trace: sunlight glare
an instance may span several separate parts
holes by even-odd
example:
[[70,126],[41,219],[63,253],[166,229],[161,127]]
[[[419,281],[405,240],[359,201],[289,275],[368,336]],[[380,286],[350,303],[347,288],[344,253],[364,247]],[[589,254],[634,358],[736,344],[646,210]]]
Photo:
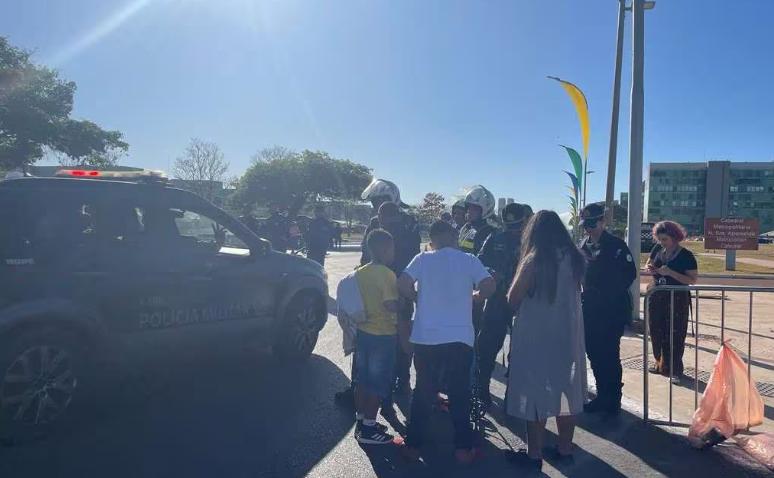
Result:
[[132,0],[114,12],[105,19],[83,35],[54,54],[47,62],[55,67],[59,66],[69,61],[94,44],[114,31],[134,16],[150,3],[153,0]]

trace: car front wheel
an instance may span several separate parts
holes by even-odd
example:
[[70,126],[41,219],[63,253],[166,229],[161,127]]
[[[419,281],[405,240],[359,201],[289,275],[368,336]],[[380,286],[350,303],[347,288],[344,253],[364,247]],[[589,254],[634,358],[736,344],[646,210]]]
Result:
[[13,435],[22,434],[26,431],[37,431],[58,421],[72,408],[72,404],[83,388],[83,381],[85,377],[85,354],[71,334],[51,329],[26,331],[0,343],[0,428],[4,427]]
[[308,358],[314,350],[326,312],[318,295],[310,292],[302,292],[293,297],[290,302],[279,326],[279,331],[273,349],[276,356],[285,361],[299,361]]

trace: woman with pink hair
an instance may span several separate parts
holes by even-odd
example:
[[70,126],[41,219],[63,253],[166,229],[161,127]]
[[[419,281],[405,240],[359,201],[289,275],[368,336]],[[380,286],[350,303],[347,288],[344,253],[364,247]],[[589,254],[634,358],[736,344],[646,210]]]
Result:
[[[683,374],[683,356],[688,324],[690,301],[690,291],[675,291],[674,296],[668,291],[656,291],[649,297],[648,304],[650,333],[656,365],[648,372],[669,376],[673,383],[679,383]],[[645,268],[654,275],[652,287],[686,285],[693,285],[697,282],[698,268],[696,260],[692,252],[680,245],[686,236],[684,228],[674,221],[663,221],[656,224],[653,229],[653,235],[659,243],[654,246]],[[672,307],[674,307],[674,318],[670,331],[670,318],[672,314]]]

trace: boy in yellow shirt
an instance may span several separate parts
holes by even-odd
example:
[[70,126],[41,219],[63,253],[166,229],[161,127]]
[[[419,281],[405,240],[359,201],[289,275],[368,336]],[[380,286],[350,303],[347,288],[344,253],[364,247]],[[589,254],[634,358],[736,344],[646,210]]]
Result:
[[362,297],[367,319],[358,325],[355,348],[355,402],[357,423],[354,436],[360,444],[393,444],[393,436],[387,433],[387,427],[376,422],[376,416],[382,399],[389,396],[393,381],[397,343],[397,315],[399,299],[396,276],[388,267],[394,259],[395,254],[393,237],[386,231],[378,229],[371,232],[365,241],[370,253],[371,261],[357,270],[355,277]]

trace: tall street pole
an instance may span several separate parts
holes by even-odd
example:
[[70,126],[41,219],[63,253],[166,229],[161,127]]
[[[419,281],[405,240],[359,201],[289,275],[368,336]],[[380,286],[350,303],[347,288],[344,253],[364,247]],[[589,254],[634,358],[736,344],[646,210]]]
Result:
[[644,85],[644,0],[632,0],[632,46],[633,50],[630,125],[630,166],[629,189],[628,225],[627,243],[637,266],[637,276],[632,286],[633,302],[633,315],[639,319],[640,300],[639,254],[641,249],[642,196],[643,149]]
[[620,90],[624,34],[625,4],[625,0],[619,0],[617,35],[617,42],[614,75],[613,95],[611,121],[606,194],[606,223],[612,226],[613,218],[613,206],[615,190],[615,183],[618,137],[618,133],[620,102]]

